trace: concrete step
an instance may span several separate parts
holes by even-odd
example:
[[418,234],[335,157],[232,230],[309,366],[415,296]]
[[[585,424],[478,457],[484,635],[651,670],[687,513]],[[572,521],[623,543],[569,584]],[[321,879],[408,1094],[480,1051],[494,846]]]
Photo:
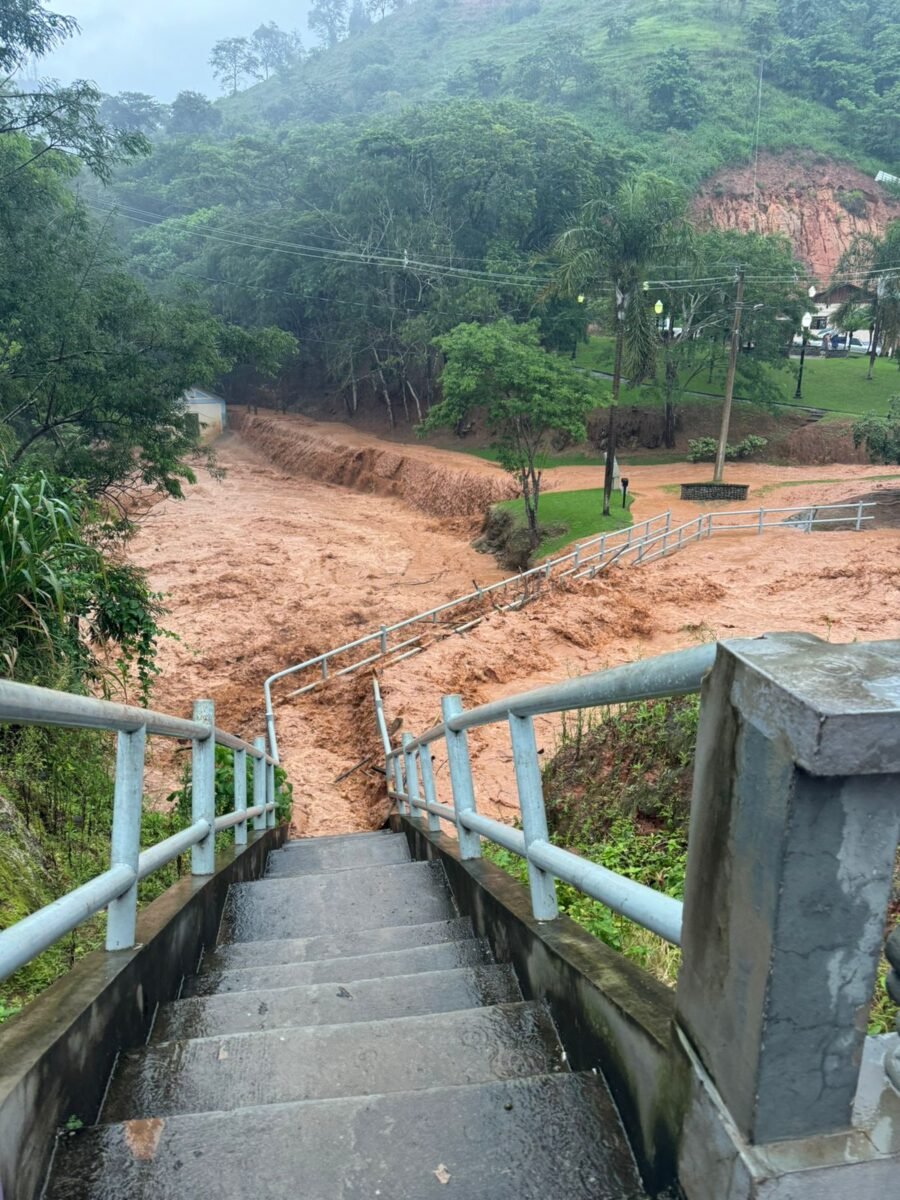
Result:
[[644,1196],[617,1114],[602,1080],[592,1075],[561,1075],[365,1097],[269,1106],[235,1112],[180,1116],[92,1128],[60,1140],[46,1200],[175,1200],[215,1196],[220,1200],[347,1200],[351,1197],[382,1197],[386,1200],[487,1200],[636,1200]]
[[318,1025],[332,1025],[473,1008],[522,999],[512,967],[487,965],[380,978],[362,979],[347,983],[333,982],[187,998],[160,1006],[151,1039],[156,1042],[233,1033]]
[[255,966],[226,970],[211,970],[187,980],[182,991],[182,998],[283,988],[322,983],[349,983],[357,980],[381,978],[488,964],[493,962],[487,941],[470,938],[463,941],[438,943],[434,945],[316,961],[263,966]]
[[353,930],[298,939],[260,940],[219,945],[215,950],[204,956],[201,966],[202,975],[236,968],[256,967],[324,960],[337,957],[364,955],[438,944],[470,938],[474,936],[469,918],[456,918],[421,924],[379,927],[357,931]]
[[[519,1002],[485,1008],[392,1019],[228,1035],[155,1044],[121,1055],[102,1113],[103,1122],[161,1119],[176,1113],[218,1111],[303,1100],[370,1095],[546,1074],[567,1070],[556,1032],[545,1009],[535,1002]],[[244,1151],[256,1159],[251,1147],[242,1139]]]
[[388,925],[419,924],[456,916],[442,868],[439,863],[407,863],[283,879],[265,879],[257,882],[231,885],[224,911],[221,941],[243,941],[284,937],[297,938],[344,930],[354,930]]
[[268,877],[277,877],[340,870],[354,869],[360,867],[397,864],[411,861],[407,838],[402,835],[388,835],[374,838],[344,839],[336,843],[319,844],[319,839],[311,839],[293,849],[284,849],[272,852],[269,856],[266,873]]
[[283,848],[288,849],[300,849],[313,845],[323,846],[345,844],[361,844],[367,841],[405,839],[405,835],[396,833],[386,828],[379,830],[360,832],[349,834],[325,835],[307,838],[302,837],[290,839],[284,843]]

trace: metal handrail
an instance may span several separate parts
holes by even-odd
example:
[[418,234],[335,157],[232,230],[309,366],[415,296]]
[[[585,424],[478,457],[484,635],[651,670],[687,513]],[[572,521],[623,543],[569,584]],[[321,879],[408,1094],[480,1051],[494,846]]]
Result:
[[207,725],[151,710],[90,697],[0,679],[0,723],[81,728],[128,733],[144,728],[147,734],[185,740],[206,740],[214,731],[216,744],[235,750],[241,750],[255,758],[263,758],[268,764],[277,765],[276,760],[263,749],[219,728],[212,730]]
[[[213,702],[196,701],[192,720],[104,700],[0,680],[0,723],[94,729],[118,734],[110,869],[0,932],[0,981],[100,911],[108,909],[106,948],[110,951],[131,949],[135,943],[137,883],[190,849],[192,875],[208,875],[214,870],[215,832],[234,827],[236,845],[246,845],[250,820],[256,832],[275,826],[275,758],[267,750],[264,736],[251,743],[215,727]],[[147,735],[190,740],[192,747],[192,825],[141,852],[140,831]],[[215,745],[231,748],[234,760],[234,810],[215,817]],[[253,762],[253,806],[247,804],[247,757]]]
[[[716,657],[716,644],[709,643],[521,693],[464,710],[458,697],[445,697],[442,705],[444,720],[418,736],[404,734],[400,748],[391,745],[378,680],[373,680],[376,720],[384,751],[388,793],[402,811],[422,810],[429,815],[429,828],[438,830],[440,819],[455,825],[463,858],[479,857],[481,836],[526,859],[534,914],[539,920],[554,919],[558,914],[554,882],[560,879],[676,945],[681,944],[682,902],[549,843],[533,717],[575,709],[612,705],[697,692]],[[509,721],[522,826],[519,830],[477,813],[466,739],[467,730],[502,721]],[[443,738],[446,744],[454,806],[437,803],[429,746]]]
[[[608,549],[621,550],[649,535],[660,525],[669,526],[672,514],[665,512],[633,525],[575,543],[575,548],[566,554],[546,561],[525,571],[480,588],[390,625],[383,625],[377,630],[270,675],[263,684],[267,732],[270,746],[277,759],[278,750],[272,693],[272,686],[283,679],[309,669],[317,668],[320,677],[288,694],[294,697],[314,689],[327,679],[348,674],[418,642],[427,632],[394,645],[389,644],[389,635],[421,622],[436,629],[438,616],[479,601],[509,587],[536,581],[539,585],[554,575],[558,578],[574,574],[592,547],[600,547],[600,553],[605,554]],[[332,660],[357,649],[378,643],[377,652],[334,671],[329,666]],[[484,619],[480,616],[457,626],[441,630],[445,633],[461,633]],[[528,597],[524,594],[507,604],[495,606],[502,612],[518,606]],[[417,653],[421,646],[407,652]]]
[[[423,650],[428,630],[391,646],[388,635],[420,623],[436,628],[437,616],[484,599],[497,591],[533,580],[539,584],[551,577],[593,578],[598,572],[620,562],[625,565],[631,556],[633,566],[676,552],[692,542],[714,534],[745,530],[763,531],[774,528],[808,532],[819,526],[851,523],[857,531],[874,518],[863,511],[876,506],[876,502],[857,501],[827,505],[809,505],[705,513],[673,528],[669,511],[634,525],[576,543],[573,550],[522,572],[375,631],[271,675],[264,682],[265,714],[269,744],[277,760],[278,752],[272,688],[278,681],[309,669],[318,668],[318,678],[288,693],[288,698],[311,691],[330,678],[343,676],[390,656],[393,663]],[[329,664],[339,656],[378,642],[378,650],[333,671]],[[463,633],[484,619],[482,614],[459,625],[440,628],[443,634]],[[768,521],[767,516],[793,513],[806,517],[802,522]],[[528,597],[526,593],[508,604],[495,606],[500,612],[519,607]],[[835,510],[850,510],[850,516],[818,517],[818,513]],[[756,520],[738,525],[721,522],[751,515]]]

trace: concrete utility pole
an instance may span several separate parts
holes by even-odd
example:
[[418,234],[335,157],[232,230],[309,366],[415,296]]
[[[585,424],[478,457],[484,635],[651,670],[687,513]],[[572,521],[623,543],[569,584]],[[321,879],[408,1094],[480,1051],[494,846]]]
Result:
[[740,327],[744,288],[744,269],[740,268],[737,274],[737,289],[731,338],[730,355],[727,373],[720,434],[717,452],[713,482],[721,484],[723,475],[732,404],[733,392],[737,358],[740,346]]

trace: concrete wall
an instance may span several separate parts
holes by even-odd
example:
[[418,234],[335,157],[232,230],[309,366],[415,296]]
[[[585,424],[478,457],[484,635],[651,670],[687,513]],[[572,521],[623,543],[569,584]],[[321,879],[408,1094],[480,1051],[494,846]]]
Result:
[[144,1043],[158,1005],[177,997],[183,976],[195,970],[203,948],[215,944],[229,884],[259,878],[264,871],[268,853],[284,841],[286,825],[260,833],[249,833],[247,847],[231,847],[217,856],[214,874],[183,878],[139,914],[135,949],[114,953],[98,951],[86,956],[18,1015],[0,1028],[0,1196],[7,1200],[32,1200],[39,1192],[50,1159],[56,1129],[73,1115],[87,1125],[95,1121],[118,1052]]

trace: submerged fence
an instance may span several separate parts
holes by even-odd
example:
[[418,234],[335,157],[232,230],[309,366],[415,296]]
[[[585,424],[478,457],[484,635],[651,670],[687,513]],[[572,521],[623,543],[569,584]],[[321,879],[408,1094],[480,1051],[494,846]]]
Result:
[[490,611],[509,611],[531,601],[553,580],[591,578],[612,564],[637,565],[675,552],[695,541],[734,532],[762,532],[775,529],[810,532],[814,529],[844,526],[861,531],[875,502],[857,502],[822,506],[805,506],[706,513],[674,527],[668,511],[632,526],[575,543],[571,551],[518,574],[453,599],[421,613],[389,625],[271,675],[264,682],[266,725],[272,754],[279,759],[272,686],[298,675],[304,681],[281,698],[285,700],[309,692],[332,678],[349,675],[366,666],[388,658],[395,663],[420,652],[435,639],[464,632],[480,623]]
[[[0,680],[0,723],[65,727],[117,732],[117,747],[110,869],[0,932],[0,980],[8,976],[98,912],[107,908],[106,950],[113,951],[134,947],[138,882],[190,849],[192,875],[213,874],[216,832],[234,827],[236,845],[246,845],[249,820],[256,832],[275,825],[275,759],[266,752],[265,737],[259,737],[251,744],[216,727],[213,701],[196,701],[192,720],[88,697]],[[141,852],[140,837],[147,735],[190,741],[192,749],[191,791],[193,820],[189,827]],[[234,810],[217,818],[215,814],[215,746],[231,748],[234,758]],[[247,758],[252,759],[252,806],[247,805]]]

